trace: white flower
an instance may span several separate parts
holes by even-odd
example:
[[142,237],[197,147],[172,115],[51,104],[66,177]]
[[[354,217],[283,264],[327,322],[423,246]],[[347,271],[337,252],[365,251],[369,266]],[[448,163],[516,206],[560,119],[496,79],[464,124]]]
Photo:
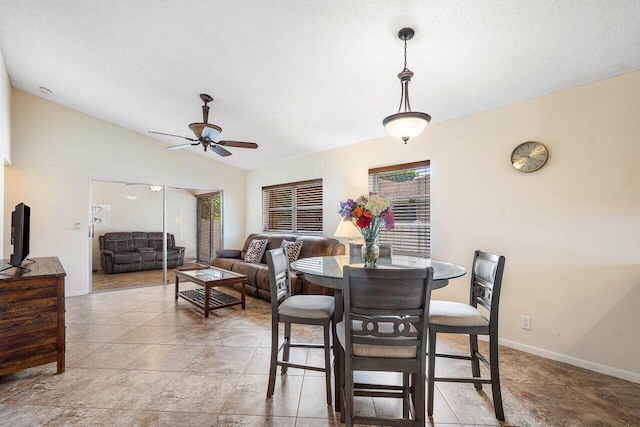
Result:
[[387,209],[389,205],[387,200],[385,198],[375,195],[370,195],[368,201],[365,206],[365,209],[369,210],[375,216],[379,216],[383,211]]

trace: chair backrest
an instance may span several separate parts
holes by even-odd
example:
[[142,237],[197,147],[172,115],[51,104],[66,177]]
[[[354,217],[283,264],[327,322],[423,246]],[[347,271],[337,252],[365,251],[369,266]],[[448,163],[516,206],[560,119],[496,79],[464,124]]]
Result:
[[379,244],[379,250],[380,250],[379,254],[379,258],[391,258],[392,256],[392,245],[390,244],[383,243]]
[[[426,334],[430,300],[433,283],[433,268],[417,269],[362,268],[345,266],[343,282],[345,309],[345,348],[348,357],[351,353],[353,344],[375,345],[382,346],[404,347],[402,354],[414,354],[417,362],[424,363],[426,351]],[[361,328],[351,328],[354,321],[363,323]]]
[[470,294],[470,305],[476,307],[479,305],[489,311],[490,319],[490,323],[497,325],[500,294],[505,261],[505,257],[476,250],[474,256],[472,270]]
[[288,259],[284,248],[278,248],[267,251],[266,255],[269,274],[271,301],[273,314],[277,315],[277,310],[280,301],[291,296],[291,288],[290,273]]

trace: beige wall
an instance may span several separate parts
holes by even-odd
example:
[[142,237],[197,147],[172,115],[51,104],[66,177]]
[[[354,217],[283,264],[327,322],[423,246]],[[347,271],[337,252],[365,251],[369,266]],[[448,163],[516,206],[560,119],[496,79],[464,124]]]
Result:
[[[507,258],[500,314],[500,336],[505,344],[559,360],[640,382],[640,310],[640,174],[637,169],[640,151],[640,71],[607,80],[430,126],[422,135],[406,144],[390,138],[368,141],[248,172],[246,198],[246,232],[261,231],[261,186],[317,178],[324,178],[324,235],[331,235],[338,224],[338,202],[367,190],[367,168],[430,159],[432,167],[433,258],[469,266],[475,248],[502,254]],[[542,170],[532,174],[519,173],[510,164],[510,153],[517,144],[530,140],[543,142],[550,150],[550,160]],[[468,300],[468,275],[434,294],[435,299]],[[531,331],[519,327],[521,314],[531,316]]]
[[[67,273],[66,295],[76,295],[88,292],[90,240],[88,236],[88,223],[90,216],[89,196],[91,179],[143,183],[164,184],[185,188],[215,187],[225,191],[225,244],[229,247],[238,247],[244,241],[244,172],[188,152],[167,150],[165,144],[142,135],[17,90],[12,91],[12,166],[5,169],[5,217],[12,206],[22,201],[31,207],[31,257],[58,255]],[[67,230],[68,222],[80,222],[80,230]],[[9,242],[4,241],[4,252],[10,251]],[[5,234],[10,226],[4,221]]]
[[[0,154],[2,157],[3,165],[10,164],[11,160],[11,86],[1,49],[0,51]],[[4,178],[5,180],[4,166],[0,172],[0,220],[4,225]],[[4,242],[4,227],[0,227],[0,242]],[[4,251],[4,243],[0,248],[0,259],[5,258]],[[6,257],[12,252],[8,251]],[[11,234],[7,234],[9,240]]]

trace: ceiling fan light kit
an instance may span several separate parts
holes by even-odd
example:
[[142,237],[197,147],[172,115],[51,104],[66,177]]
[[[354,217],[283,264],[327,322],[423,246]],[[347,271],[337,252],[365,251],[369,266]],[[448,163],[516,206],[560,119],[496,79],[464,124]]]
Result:
[[414,74],[407,67],[407,41],[414,37],[415,31],[411,28],[404,28],[399,31],[398,36],[404,43],[404,69],[398,74],[401,84],[401,97],[398,112],[383,119],[383,124],[391,135],[403,140],[406,144],[408,140],[420,134],[431,120],[431,116],[426,113],[411,111],[408,86]]
[[208,116],[210,108],[207,103],[214,101],[209,94],[200,94],[200,98],[205,103],[202,107],[203,115],[203,123],[196,122],[189,124],[189,128],[194,134],[196,138],[185,137],[183,136],[153,131],[149,131],[149,133],[182,138],[193,142],[166,147],[169,149],[176,150],[194,146],[202,145],[205,152],[209,149],[219,155],[225,157],[232,154],[222,146],[230,147],[247,148],[254,149],[258,148],[258,144],[251,142],[229,141],[214,141],[222,131],[222,128],[214,124],[208,123]]
[[189,123],[189,129],[193,131],[195,135],[199,138],[208,138],[213,139],[217,137],[221,133],[222,129],[218,126],[212,124],[204,123]]

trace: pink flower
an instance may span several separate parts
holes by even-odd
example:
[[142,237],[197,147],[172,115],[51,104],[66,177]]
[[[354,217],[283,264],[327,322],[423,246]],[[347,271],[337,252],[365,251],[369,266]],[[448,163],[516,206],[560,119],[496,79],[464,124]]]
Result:
[[383,213],[383,217],[385,224],[385,228],[388,230],[393,229],[395,224],[393,214],[391,211],[387,210]]

